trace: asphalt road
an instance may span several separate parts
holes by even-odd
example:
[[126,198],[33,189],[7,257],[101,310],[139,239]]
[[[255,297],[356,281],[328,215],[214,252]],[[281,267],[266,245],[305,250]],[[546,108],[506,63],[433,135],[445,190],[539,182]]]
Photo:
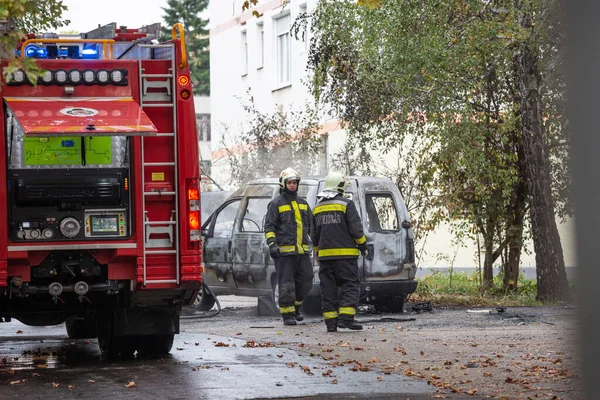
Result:
[[431,398],[434,388],[421,381],[400,375],[386,378],[384,382],[378,381],[376,372],[355,373],[347,369],[331,372],[323,360],[313,357],[300,356],[294,351],[279,347],[248,347],[245,340],[194,333],[183,332],[177,336],[170,356],[156,359],[136,359],[113,362],[102,359],[95,340],[72,340],[67,337],[64,325],[48,327],[30,327],[15,321],[8,323],[0,323],[0,398],[75,398],[98,399],[106,397],[136,399],[250,399],[295,398],[328,399],[355,398],[402,399]]

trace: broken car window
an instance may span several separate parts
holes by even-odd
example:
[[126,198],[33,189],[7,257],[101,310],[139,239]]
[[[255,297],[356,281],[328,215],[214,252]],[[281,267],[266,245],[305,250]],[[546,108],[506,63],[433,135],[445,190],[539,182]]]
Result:
[[271,198],[249,198],[247,206],[244,215],[243,221],[240,227],[240,231],[245,232],[263,232],[262,224],[263,218],[266,213],[268,204],[271,200]]
[[399,227],[398,218],[396,209],[393,198],[391,194],[366,194],[365,197],[367,216],[367,221],[369,232],[397,232]]
[[240,200],[235,200],[223,208],[216,216],[216,217],[213,235],[214,237],[223,238],[228,238],[232,237],[233,231],[233,227],[235,222],[235,218],[240,204]]

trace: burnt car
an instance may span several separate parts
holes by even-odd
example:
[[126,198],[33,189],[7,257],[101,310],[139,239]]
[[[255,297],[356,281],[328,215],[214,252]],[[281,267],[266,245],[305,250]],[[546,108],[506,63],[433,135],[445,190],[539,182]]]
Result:
[[[253,296],[267,298],[276,306],[278,295],[276,273],[264,236],[263,225],[268,203],[279,194],[278,180],[274,178],[249,181],[236,191],[211,214],[202,226],[203,244],[204,282],[209,290],[204,290],[198,308],[206,310],[214,306],[215,296],[228,295]],[[390,179],[374,177],[348,177],[349,183],[345,195],[354,201],[361,215],[367,244],[371,249],[371,258],[360,257],[358,261],[361,283],[360,304],[371,304],[382,311],[401,312],[407,296],[415,291],[417,286],[413,233],[411,222],[405,203],[396,185]],[[307,177],[301,179],[297,195],[306,199],[312,210],[315,206],[318,194],[324,188],[324,177]],[[320,312],[320,292],[318,278],[318,261],[310,250],[314,268],[314,285],[304,303],[305,312]]]

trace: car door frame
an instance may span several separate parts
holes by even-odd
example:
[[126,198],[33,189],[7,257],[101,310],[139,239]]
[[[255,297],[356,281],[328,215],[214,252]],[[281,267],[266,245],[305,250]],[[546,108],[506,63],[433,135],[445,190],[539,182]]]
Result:
[[[204,224],[202,228],[203,242],[203,261],[205,270],[203,276],[205,284],[209,286],[215,295],[224,294],[232,294],[236,288],[236,284],[232,274],[233,266],[232,250],[234,243],[235,230],[237,224],[243,197],[234,197],[227,200],[217,208]],[[214,236],[215,227],[218,215],[227,207],[235,202],[239,203],[233,222],[231,236],[227,238]]]

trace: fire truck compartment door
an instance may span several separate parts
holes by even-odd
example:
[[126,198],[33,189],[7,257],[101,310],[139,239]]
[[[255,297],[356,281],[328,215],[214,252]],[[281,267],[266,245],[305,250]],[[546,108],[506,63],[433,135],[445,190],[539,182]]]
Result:
[[26,136],[143,136],[156,135],[157,130],[148,116],[132,98],[30,98],[6,97],[6,102],[22,128]]

